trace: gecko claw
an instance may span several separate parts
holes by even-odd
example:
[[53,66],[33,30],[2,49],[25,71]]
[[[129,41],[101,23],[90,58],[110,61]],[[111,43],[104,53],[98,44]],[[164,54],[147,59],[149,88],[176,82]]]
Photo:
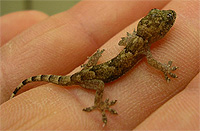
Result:
[[109,102],[109,99],[107,99],[105,100],[106,108],[104,108],[110,112],[110,113],[114,114],[118,114],[117,111],[109,107],[113,105],[117,102],[117,100],[113,100]]
[[172,65],[172,61],[168,61],[168,66],[170,67]]
[[104,127],[106,125],[107,121],[107,117],[105,111],[107,110],[112,114],[118,115],[116,114],[118,114],[117,111],[109,107],[113,105],[118,101],[116,100],[109,101],[109,99],[105,99],[107,100],[101,102],[99,105],[95,105],[90,107],[84,108],[83,111],[90,112],[95,109],[99,109],[102,113],[102,120],[104,124]]
[[83,111],[90,112],[96,108],[95,106],[91,106],[91,107],[84,108]]
[[173,68],[172,66],[172,71],[174,71],[180,67],[174,66]]
[[170,82],[171,80],[167,75],[165,72],[165,78],[168,84]]
[[179,77],[174,74],[170,72],[169,75],[173,78],[177,78]]
[[172,61],[169,61],[167,65],[165,65],[163,72],[164,72],[165,78],[168,84],[171,80],[168,76],[168,75],[172,77],[173,78],[178,78],[178,76],[170,71],[174,71],[179,68],[176,66],[171,67],[172,65]]
[[110,106],[114,105],[117,101],[118,100],[115,100],[110,102]]

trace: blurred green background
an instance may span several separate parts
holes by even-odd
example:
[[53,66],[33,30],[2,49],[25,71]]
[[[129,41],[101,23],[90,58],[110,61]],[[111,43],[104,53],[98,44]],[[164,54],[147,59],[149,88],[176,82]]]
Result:
[[49,15],[53,15],[57,13],[62,12],[69,9],[70,8],[79,2],[81,0],[0,0],[0,7],[1,11],[0,14],[1,16],[12,12],[26,10],[36,10],[41,11]]

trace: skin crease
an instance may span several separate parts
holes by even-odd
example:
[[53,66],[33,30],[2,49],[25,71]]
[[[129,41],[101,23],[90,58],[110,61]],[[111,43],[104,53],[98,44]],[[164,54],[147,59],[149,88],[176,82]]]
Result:
[[[158,60],[164,60],[164,62],[171,59],[181,68],[176,72],[179,77],[179,79],[171,81],[170,85],[165,82],[162,73],[154,71],[147,64],[145,59],[140,63],[129,73],[125,76],[121,78],[117,81],[107,85],[105,89],[105,96],[119,100],[115,107],[121,115],[115,116],[108,115],[109,119],[109,125],[104,129],[133,129],[150,115],[154,111],[158,108],[174,95],[183,90],[199,71],[198,50],[197,46],[198,42],[197,40],[198,36],[197,29],[199,30],[198,23],[194,11],[190,11],[187,5],[189,4],[193,10],[197,10],[196,4],[191,2],[182,3],[173,1],[163,9],[174,9],[178,15],[176,23],[171,31],[164,39],[153,45],[153,56],[158,58]],[[94,92],[87,91],[78,87],[65,89],[55,85],[47,84],[31,90],[18,96],[18,97],[1,105],[1,119],[6,119],[1,126],[1,129],[75,129],[102,129],[101,121],[97,111],[88,114],[81,111],[82,108],[92,103]],[[132,28],[136,23],[127,28],[104,45],[102,48],[107,50],[106,51],[101,58],[100,63],[105,61],[115,56],[121,49],[116,43],[119,41],[120,37],[125,35],[125,32],[134,30]],[[188,125],[188,129],[197,129],[196,126]],[[174,124],[170,129],[176,129]],[[188,35],[187,39],[189,42],[185,40],[187,35]],[[197,114],[192,116],[197,118]],[[166,128],[162,124],[162,129]],[[146,112],[144,113],[142,109],[145,109]],[[193,23],[187,23],[192,20]],[[183,25],[183,22],[188,24]],[[183,7],[178,7],[177,5],[181,6]],[[186,68],[187,66],[187,70],[183,70]],[[198,106],[197,104],[192,106]]]

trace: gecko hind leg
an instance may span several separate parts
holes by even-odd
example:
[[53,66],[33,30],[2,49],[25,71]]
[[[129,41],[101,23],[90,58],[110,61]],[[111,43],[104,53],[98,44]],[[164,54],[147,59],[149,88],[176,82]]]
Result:
[[85,81],[80,85],[83,87],[88,89],[92,89],[96,90],[95,98],[94,103],[94,105],[90,107],[84,108],[83,111],[90,112],[95,109],[99,109],[102,113],[102,120],[105,126],[107,122],[107,118],[105,112],[107,109],[110,113],[115,114],[117,114],[117,111],[109,107],[113,105],[118,101],[116,100],[109,101],[109,99],[107,99],[104,101],[102,101],[103,94],[104,88],[104,82],[100,80],[87,80]]
[[98,49],[96,53],[89,57],[87,58],[89,59],[87,63],[82,65],[81,67],[83,67],[83,69],[86,69],[92,66],[96,65],[99,59],[102,55],[102,53],[106,50],[104,49],[100,50]]

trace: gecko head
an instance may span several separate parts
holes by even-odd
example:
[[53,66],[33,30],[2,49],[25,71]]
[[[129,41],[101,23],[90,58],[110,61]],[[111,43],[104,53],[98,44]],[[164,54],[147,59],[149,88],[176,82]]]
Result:
[[138,24],[137,29],[137,35],[141,37],[145,40],[148,40],[149,43],[152,43],[160,39],[165,36],[165,35],[170,29],[173,25],[175,21],[176,17],[176,15],[175,11],[171,10],[166,10],[152,9],[148,14],[148,15],[141,19]]

